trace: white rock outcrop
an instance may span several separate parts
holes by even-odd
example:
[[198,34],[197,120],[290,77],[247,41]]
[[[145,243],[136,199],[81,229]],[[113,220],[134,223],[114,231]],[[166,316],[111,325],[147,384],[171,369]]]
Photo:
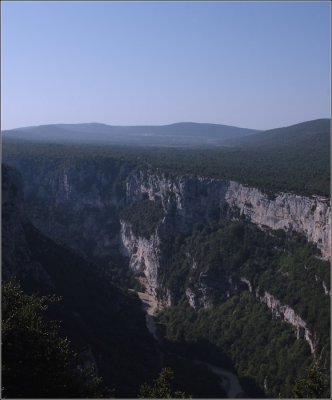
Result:
[[241,215],[245,215],[251,222],[261,227],[266,227],[276,230],[292,230],[304,235],[309,242],[314,242],[321,251],[323,258],[327,261],[331,256],[331,209],[329,199],[317,196],[308,197],[287,193],[278,193],[274,199],[256,188],[248,187],[237,182],[191,176],[170,176],[158,171],[148,170],[140,170],[128,177],[126,194],[127,198],[132,199],[146,193],[151,201],[160,198],[166,215],[164,223],[164,229],[187,233],[195,223],[217,220],[225,215],[226,209],[238,209]]
[[156,295],[157,284],[159,265],[159,246],[160,242],[157,233],[152,234],[149,239],[142,237],[136,236],[133,231],[131,225],[123,221],[120,221],[121,225],[121,229],[120,234],[123,247],[123,253],[129,257],[129,266],[136,274],[144,274],[147,280],[147,289],[148,293],[154,296]]
[[331,293],[328,289],[325,282],[323,280],[322,282],[322,286],[325,294],[329,296],[331,295]]
[[247,279],[243,277],[241,277],[240,280],[242,282],[247,286],[250,293],[252,293],[252,286],[251,282]]
[[[124,247],[130,259],[130,265],[133,270],[144,273],[148,280],[151,291],[155,293],[158,286],[158,273],[160,266],[160,255],[159,246],[162,241],[176,234],[189,234],[196,223],[204,223],[217,221],[221,218],[226,218],[234,211],[241,215],[245,215],[248,220],[262,228],[267,227],[274,230],[296,231],[304,235],[308,241],[314,242],[321,251],[323,259],[329,259],[331,255],[331,221],[331,211],[329,199],[316,196],[311,198],[288,193],[279,193],[273,198],[256,188],[248,187],[236,182],[192,176],[172,176],[158,170],[147,169],[135,171],[126,178],[126,204],[146,196],[153,201],[160,201],[164,211],[164,215],[155,232],[149,239],[135,236],[129,224],[121,223],[121,237]],[[199,293],[191,288],[186,293],[190,304],[194,307],[198,307],[197,292],[205,307],[210,301],[204,288],[200,288]],[[296,317],[290,313],[289,307],[283,311],[284,320],[296,322]],[[253,290],[250,282],[242,277],[241,282],[247,285],[249,292]],[[305,336],[309,339],[308,330],[303,327]],[[297,326],[302,327],[300,319],[297,319]],[[195,268],[194,261],[191,268]],[[284,310],[280,305],[279,309]],[[311,340],[311,349],[313,345]]]
[[251,222],[260,226],[266,226],[272,229],[292,230],[304,234],[308,241],[316,243],[321,252],[324,259],[330,259],[331,255],[331,209],[329,200],[325,198],[316,196],[311,198],[287,193],[280,193],[273,199],[269,199],[267,195],[255,188],[247,187],[235,182],[231,182],[226,193],[226,200],[229,205],[238,207],[241,214],[248,216]]
[[278,319],[282,319],[286,322],[290,324],[296,329],[296,333],[297,339],[304,338],[308,343],[311,349],[311,353],[315,353],[316,346],[312,334],[308,328],[306,323],[290,306],[283,304],[271,294],[265,291],[264,296],[258,296],[259,300],[267,305],[267,307],[271,310],[273,318]]

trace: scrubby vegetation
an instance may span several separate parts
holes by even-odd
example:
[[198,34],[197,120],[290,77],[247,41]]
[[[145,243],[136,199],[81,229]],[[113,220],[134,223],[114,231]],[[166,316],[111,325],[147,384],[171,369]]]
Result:
[[73,351],[69,340],[60,336],[59,330],[60,322],[47,319],[45,313],[49,304],[60,299],[53,296],[45,296],[29,295],[23,292],[16,282],[7,282],[2,287],[2,395],[6,398],[86,398],[104,397],[111,393],[102,384],[101,378],[97,377],[93,368],[88,369],[79,363],[77,356]]
[[147,198],[135,202],[123,209],[120,214],[120,218],[130,224],[136,236],[139,236],[148,238],[154,233],[164,214],[162,206],[160,200],[152,201]]
[[173,371],[169,368],[163,368],[156,379],[154,381],[152,385],[148,385],[147,383],[143,384],[140,389],[139,398],[161,399],[182,398],[187,398],[191,397],[182,392],[177,390],[172,390],[172,382],[174,379],[174,375]]
[[318,367],[315,362],[311,367],[306,369],[304,376],[300,377],[297,379],[294,387],[293,392],[295,398],[330,398],[330,385],[328,376],[327,371],[322,372]]
[[[217,224],[208,226],[197,226],[192,235],[184,239],[179,237],[164,245],[163,251],[170,255],[164,266],[164,274],[160,278],[164,285],[171,288],[176,306],[166,310],[160,314],[160,322],[166,325],[166,338],[178,342],[195,342],[203,339],[215,345],[229,357],[241,379],[246,390],[253,396],[261,396],[255,385],[266,391],[272,397],[291,396],[295,379],[311,361],[310,348],[304,339],[296,340],[294,328],[280,320],[273,320],[270,309],[256,300],[256,290],[263,294],[265,290],[272,294],[284,304],[291,306],[307,323],[311,331],[319,338],[317,349],[322,367],[329,366],[330,343],[329,326],[330,303],[322,285],[323,280],[329,288],[329,264],[317,259],[317,249],[298,234],[287,234],[282,231],[263,231],[243,219],[238,221],[223,221]],[[199,295],[203,291],[208,296],[210,308],[195,310],[188,305],[185,291],[188,286]],[[248,286],[240,281],[243,277],[251,283],[251,294]]]
[[[291,329],[287,324],[272,320],[269,312],[264,305],[257,303],[249,293],[244,293],[234,296],[218,306],[208,309],[194,310],[185,304],[165,310],[160,317],[167,327],[167,336],[168,340],[195,342],[203,339],[217,346],[231,359],[244,389],[250,396],[261,397],[265,388],[269,397],[286,397],[290,395],[296,374],[306,366],[310,357],[310,351],[304,341],[297,341]],[[261,390],[256,390],[257,385]],[[214,359],[214,363],[219,361]],[[220,366],[225,367],[222,363]]]

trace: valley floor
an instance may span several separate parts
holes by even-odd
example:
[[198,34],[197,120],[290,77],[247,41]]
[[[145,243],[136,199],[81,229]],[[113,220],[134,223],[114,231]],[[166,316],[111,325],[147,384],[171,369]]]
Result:
[[[203,362],[199,360],[192,361],[196,364],[205,366],[214,374],[220,379],[219,383],[223,389],[227,394],[227,398],[243,398],[245,394],[240,384],[237,376],[233,373],[223,368],[207,363]],[[157,328],[154,315],[158,308],[158,303],[156,299],[152,294],[148,292],[147,287],[147,282],[146,278],[138,278],[140,284],[145,287],[145,291],[136,292],[142,303],[142,307],[146,313],[146,324],[147,328],[155,340],[159,340]]]
[[154,315],[156,311],[158,308],[158,303],[155,297],[147,291],[147,282],[146,278],[139,277],[138,279],[140,283],[144,288],[145,286],[145,291],[143,292],[137,292],[138,297],[139,297],[142,302],[143,308],[146,313],[146,324],[147,328],[151,334],[154,338],[154,339],[158,340],[157,332],[157,328],[154,319]]

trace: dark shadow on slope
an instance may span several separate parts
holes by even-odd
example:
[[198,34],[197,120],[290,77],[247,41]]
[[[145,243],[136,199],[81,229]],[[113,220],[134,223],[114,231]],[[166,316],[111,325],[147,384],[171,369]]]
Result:
[[97,374],[102,376],[106,385],[115,389],[114,396],[119,397],[135,397],[142,382],[151,379],[154,373],[160,367],[153,341],[145,325],[145,317],[136,295],[120,290],[99,275],[94,265],[75,252],[59,244],[45,236],[32,225],[26,217],[21,202],[23,197],[18,195],[21,188],[11,182],[11,169],[3,168],[3,186],[4,190],[2,215],[3,231],[2,252],[7,255],[3,259],[3,268],[6,273],[3,279],[8,279],[14,275],[20,281],[23,289],[28,293],[51,294],[63,297],[62,301],[50,307],[49,318],[62,321],[61,332],[71,340],[74,349],[89,362],[97,365]]

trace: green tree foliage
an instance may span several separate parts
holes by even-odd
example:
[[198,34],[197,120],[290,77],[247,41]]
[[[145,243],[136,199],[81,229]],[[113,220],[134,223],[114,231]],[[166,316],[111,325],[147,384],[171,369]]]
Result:
[[163,399],[167,398],[191,398],[182,391],[173,391],[172,388],[171,383],[174,378],[174,374],[171,368],[163,368],[158,377],[154,381],[152,385],[149,385],[145,383],[140,387],[139,398],[159,398]]
[[94,372],[83,368],[77,364],[74,354],[70,348],[70,341],[66,338],[61,338],[59,334],[59,322],[46,319],[44,315],[49,304],[60,299],[54,296],[47,296],[27,295],[20,288],[17,283],[9,282],[2,286],[2,373],[3,397],[16,398],[72,398],[103,397],[104,391],[101,384],[101,378],[95,376]]
[[136,235],[141,236],[148,238],[153,233],[160,222],[164,214],[162,206],[160,200],[152,201],[148,199],[143,199],[130,205],[123,209],[120,215],[121,218],[132,225],[133,230]]
[[307,369],[304,377],[297,379],[294,386],[293,393],[295,398],[330,398],[330,389],[329,380],[327,376],[320,371],[316,363],[314,363],[311,367]]
[[[181,240],[177,238],[164,244],[163,253],[170,255],[164,263],[160,278],[165,286],[170,288],[176,306],[163,311],[159,317],[166,327],[166,335],[168,339],[179,343],[184,341],[192,343],[203,339],[215,345],[229,357],[241,379],[245,381],[244,386],[247,393],[256,397],[261,395],[257,392],[248,393],[252,386],[250,380],[263,390],[267,386],[266,394],[274,397],[291,395],[295,377],[312,361],[309,345],[304,339],[297,340],[292,327],[279,319],[272,319],[271,311],[256,298],[256,289],[262,296],[266,290],[283,303],[291,306],[300,317],[304,319],[317,342],[317,351],[322,365],[329,365],[330,339],[329,331],[330,311],[330,299],[324,292],[322,282],[329,288],[330,276],[329,264],[319,258],[319,252],[315,246],[306,242],[305,238],[298,234],[281,231],[262,230],[245,220],[231,221],[226,220],[212,225],[198,226],[191,235]],[[185,293],[187,286],[196,293],[196,300],[201,298],[200,294],[204,290],[210,303],[210,307],[195,310],[188,305]],[[240,279],[244,277],[250,282],[252,293]],[[206,360],[213,364],[217,360]]]
[[21,165],[20,169],[24,174],[24,169],[33,163],[37,169],[41,168],[51,171],[55,168],[68,167],[70,163],[81,164],[90,161],[112,171],[111,166],[117,163],[125,161],[129,168],[140,167],[154,167],[170,173],[178,174],[191,174],[214,178],[235,180],[241,183],[256,187],[272,195],[279,191],[293,192],[305,195],[317,195],[330,196],[330,157],[329,132],[324,133],[310,136],[307,141],[287,146],[268,147],[261,149],[254,147],[227,147],[194,149],[196,148],[167,148],[163,147],[149,148],[124,146],[67,145],[26,142],[22,140],[6,139],[3,146],[4,150],[4,161]]
[[[230,359],[240,379],[241,385],[246,393],[251,397],[261,397],[264,392],[264,383],[267,382],[267,389],[265,394],[269,397],[278,397],[279,393],[283,397],[289,397],[294,383],[294,378],[311,360],[309,348],[303,340],[297,340],[289,325],[280,321],[271,319],[271,314],[263,304],[258,304],[250,293],[246,292],[239,295],[235,295],[220,305],[205,309],[194,310],[185,304],[164,310],[159,319],[166,324],[166,337],[172,341],[181,343],[185,341],[193,344],[204,340],[214,345],[224,353]],[[206,361],[224,368],[233,366],[225,364],[222,358],[217,359],[211,353]]]

